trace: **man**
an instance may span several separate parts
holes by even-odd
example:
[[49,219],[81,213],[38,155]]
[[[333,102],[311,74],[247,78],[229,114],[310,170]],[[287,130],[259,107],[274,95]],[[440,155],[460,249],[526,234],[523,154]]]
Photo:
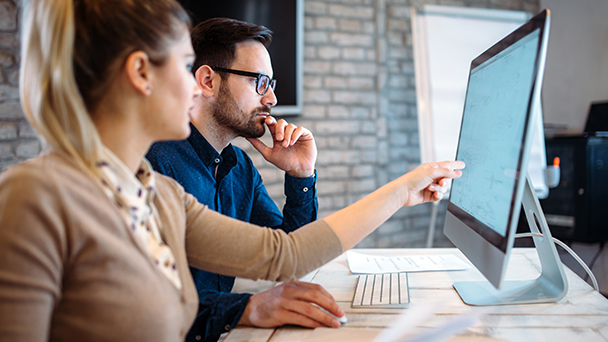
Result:
[[[217,18],[200,23],[191,33],[196,57],[193,68],[196,80],[203,92],[197,99],[191,120],[192,135],[185,141],[155,143],[146,156],[156,170],[177,180],[202,203],[219,212],[237,219],[290,232],[317,218],[317,209],[315,165],[317,154],[314,138],[308,130],[270,117],[271,108],[278,103],[274,93],[275,83],[269,54],[266,49],[271,40],[271,32],[266,28],[231,19]],[[311,327],[340,325],[335,320],[311,304],[316,303],[342,317],[342,313],[329,293],[317,285],[293,281],[255,295],[229,293],[234,283],[234,278],[191,269],[199,294],[199,314],[186,341],[214,341],[223,333],[233,328],[238,324],[262,327],[272,327],[288,324],[294,324]],[[286,202],[282,213],[268,195],[260,175],[245,152],[231,144],[232,139],[243,136],[270,162],[285,172],[285,188]],[[258,139],[265,133],[265,125],[273,136],[273,147],[268,147]]]

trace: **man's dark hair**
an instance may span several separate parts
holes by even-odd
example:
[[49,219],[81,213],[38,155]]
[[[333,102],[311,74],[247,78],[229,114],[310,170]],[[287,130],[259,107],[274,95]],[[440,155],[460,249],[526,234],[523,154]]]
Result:
[[225,18],[212,18],[198,24],[191,32],[192,42],[196,57],[194,63],[192,71],[194,73],[203,65],[208,65],[213,67],[230,68],[234,60],[236,53],[236,44],[248,40],[256,40],[263,44],[266,48],[270,45],[272,38],[272,31],[265,27],[233,19]]

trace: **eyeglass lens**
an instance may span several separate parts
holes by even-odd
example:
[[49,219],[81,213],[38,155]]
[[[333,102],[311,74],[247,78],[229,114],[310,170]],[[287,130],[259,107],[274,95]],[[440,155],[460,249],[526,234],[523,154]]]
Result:
[[269,87],[272,87],[273,92],[274,91],[276,84],[276,80],[270,80],[270,78],[266,75],[260,75],[257,85],[257,90],[258,94],[263,95],[267,92]]

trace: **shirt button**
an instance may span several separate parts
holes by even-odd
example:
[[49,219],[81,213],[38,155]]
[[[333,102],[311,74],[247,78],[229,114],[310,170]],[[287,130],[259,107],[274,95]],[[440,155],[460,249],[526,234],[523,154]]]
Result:
[[304,192],[306,192],[310,189],[308,187],[304,187],[302,190]]
[[217,164],[221,163],[220,162],[220,160],[221,159],[217,158],[213,161]]
[[226,331],[229,331],[231,327],[230,326],[229,324],[228,324],[224,327]]
[[203,338],[199,335],[198,335],[194,338],[197,340],[201,340]]

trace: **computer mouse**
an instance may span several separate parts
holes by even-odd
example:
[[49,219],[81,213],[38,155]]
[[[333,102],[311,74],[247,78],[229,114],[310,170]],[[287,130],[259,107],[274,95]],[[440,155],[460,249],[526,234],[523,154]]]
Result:
[[348,320],[347,319],[346,315],[341,316],[343,317],[338,317],[326,310],[322,308],[320,308],[322,311],[328,314],[338,320],[342,326],[343,325],[346,324]]

